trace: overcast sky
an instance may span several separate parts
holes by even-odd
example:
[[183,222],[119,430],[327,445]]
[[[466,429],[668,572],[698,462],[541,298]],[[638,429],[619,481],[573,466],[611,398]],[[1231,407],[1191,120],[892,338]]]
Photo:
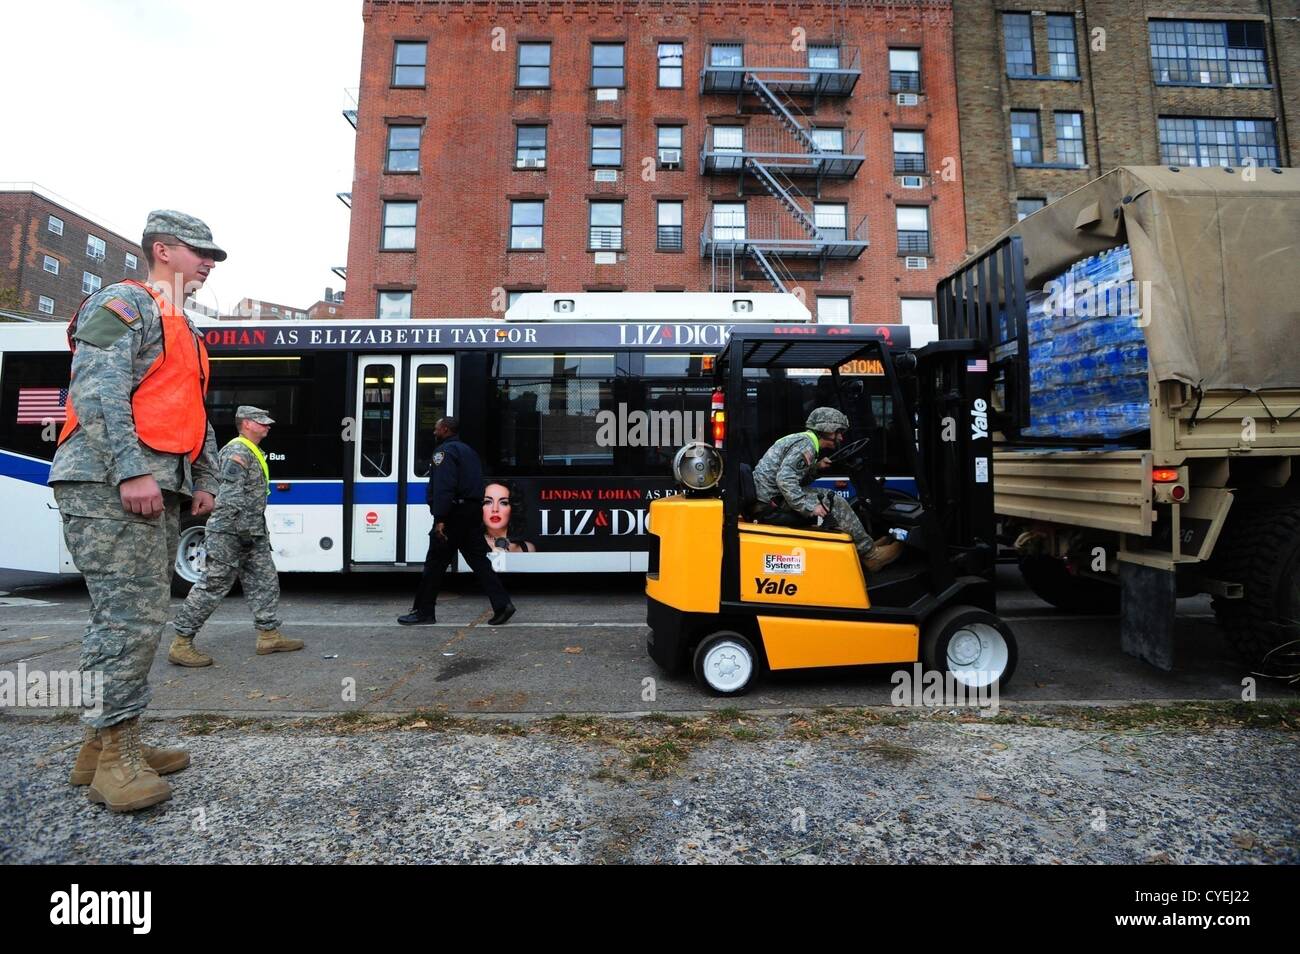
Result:
[[351,189],[355,133],[342,116],[346,91],[358,86],[362,35],[361,0],[38,0],[0,0],[0,181],[34,181],[88,211],[96,221],[137,241],[150,208],[176,208],[204,219],[230,257],[214,270],[200,300],[226,309],[245,296],[306,308],[321,297],[326,286],[341,287],[330,266],[346,264],[349,212],[334,195]]

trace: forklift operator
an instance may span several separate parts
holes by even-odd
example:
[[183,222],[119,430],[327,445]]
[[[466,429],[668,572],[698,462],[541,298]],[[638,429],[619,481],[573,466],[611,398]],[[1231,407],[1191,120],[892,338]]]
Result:
[[845,413],[830,407],[816,407],[806,420],[806,431],[780,438],[765,453],[752,472],[759,506],[765,509],[796,514],[810,520],[829,517],[832,528],[848,533],[852,537],[865,571],[875,573],[901,556],[902,545],[890,536],[874,542],[846,500],[832,491],[811,489],[807,487],[829,463],[818,457],[842,445],[850,423]]

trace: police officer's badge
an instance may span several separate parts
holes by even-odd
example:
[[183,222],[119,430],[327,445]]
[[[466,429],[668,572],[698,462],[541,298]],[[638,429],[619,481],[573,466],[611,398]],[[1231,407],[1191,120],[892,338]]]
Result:
[[442,451],[436,451],[432,458],[432,465],[436,467],[442,463],[446,453]]

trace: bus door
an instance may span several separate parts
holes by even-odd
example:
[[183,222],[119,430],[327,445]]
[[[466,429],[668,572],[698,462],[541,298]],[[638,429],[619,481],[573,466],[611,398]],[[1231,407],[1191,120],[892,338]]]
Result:
[[351,516],[351,561],[355,563],[393,563],[397,561],[398,528],[399,430],[401,403],[402,355],[358,357],[357,370],[354,461]]
[[407,411],[404,418],[405,445],[403,449],[402,480],[399,499],[405,502],[401,529],[403,561],[414,564],[423,564],[427,553],[432,521],[426,498],[431,458],[434,452],[434,428],[438,419],[453,414],[454,359],[450,356],[434,356],[414,355],[407,358]]

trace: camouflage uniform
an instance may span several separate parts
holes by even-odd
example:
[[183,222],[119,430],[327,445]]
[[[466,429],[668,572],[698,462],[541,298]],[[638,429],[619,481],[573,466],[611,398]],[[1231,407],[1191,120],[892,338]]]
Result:
[[268,486],[261,464],[247,445],[237,438],[221,449],[218,464],[220,485],[215,508],[205,527],[206,567],[202,578],[190,591],[173,625],[179,636],[193,638],[239,578],[246,600],[253,611],[256,628],[263,631],[277,631],[280,624],[277,614],[280,593],[277,570],[274,564],[265,515]]
[[[111,285],[85,301],[78,313],[69,400],[77,413],[79,425],[56,450],[49,479],[63,519],[65,539],[70,555],[85,578],[92,603],[91,617],[82,640],[81,669],[104,672],[105,696],[102,713],[85,721],[100,730],[140,715],[152,697],[147,678],[166,619],[182,501],[197,491],[217,492],[215,438],[209,425],[203,450],[192,466],[187,455],[156,452],[137,439],[132,407],[132,394],[163,349],[163,322],[153,298],[142,288],[124,283]],[[149,519],[124,510],[118,488],[121,481],[152,473],[164,497],[164,514]],[[128,325],[121,313],[140,315]]]
[[[813,429],[781,438],[765,453],[752,473],[759,502],[770,503],[780,510],[796,513],[813,520],[818,503],[825,506],[835,527],[849,534],[862,558],[870,557],[875,548],[875,544],[846,500],[840,495],[828,490],[809,489],[808,485],[819,475],[817,464],[820,442]],[[818,412],[827,409],[817,409],[808,417],[810,428],[819,422]]]

